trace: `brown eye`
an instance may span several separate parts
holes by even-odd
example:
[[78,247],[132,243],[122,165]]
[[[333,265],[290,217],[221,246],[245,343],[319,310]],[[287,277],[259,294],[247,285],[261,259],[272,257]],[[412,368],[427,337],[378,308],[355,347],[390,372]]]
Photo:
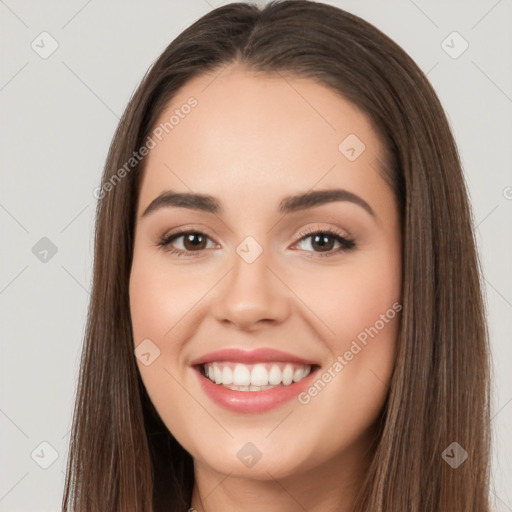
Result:
[[[206,234],[198,231],[187,231],[176,233],[163,237],[157,244],[166,251],[179,255],[189,255],[192,253],[199,253],[206,249],[209,238]],[[182,239],[181,243],[177,241]]]
[[327,252],[333,249],[334,243],[335,245],[335,240],[333,236],[322,234],[324,233],[320,233],[311,236],[312,241],[311,244],[313,248],[318,247],[320,252]]
[[192,232],[194,233],[189,233],[183,236],[184,240],[183,244],[186,250],[205,249],[207,237],[200,233]]
[[[304,244],[304,241],[310,239],[311,241],[309,245],[312,249],[312,253],[320,253],[319,256],[329,256],[339,254],[354,248],[356,243],[352,240],[347,238],[334,230],[328,229],[323,230],[309,231],[300,233],[301,238],[298,242]],[[337,242],[339,245],[337,249],[333,248]],[[311,252],[306,249],[306,252]]]

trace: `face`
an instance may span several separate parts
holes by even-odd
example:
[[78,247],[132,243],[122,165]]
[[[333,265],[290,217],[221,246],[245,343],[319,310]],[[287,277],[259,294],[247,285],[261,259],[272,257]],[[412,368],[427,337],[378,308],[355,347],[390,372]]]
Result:
[[382,173],[383,146],[366,115],[331,90],[308,79],[255,74],[233,65],[221,73],[202,75],[187,83],[160,116],[157,126],[175,116],[171,129],[158,131],[146,160],[138,202],[130,292],[131,313],[138,368],[152,402],[171,433],[194,458],[197,469],[250,478],[286,477],[298,472],[317,471],[359,459],[372,437],[374,424],[383,406],[394,363],[401,290],[401,242],[397,202]]

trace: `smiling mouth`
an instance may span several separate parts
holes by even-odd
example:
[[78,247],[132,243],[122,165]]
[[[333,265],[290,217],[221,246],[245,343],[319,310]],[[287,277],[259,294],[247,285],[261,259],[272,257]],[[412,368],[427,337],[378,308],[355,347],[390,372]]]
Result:
[[318,365],[302,364],[291,362],[264,362],[253,364],[246,364],[237,362],[225,361],[215,361],[197,365],[196,367],[201,374],[210,381],[222,388],[237,391],[258,392],[278,388],[290,386],[306,378],[310,373],[318,368]]

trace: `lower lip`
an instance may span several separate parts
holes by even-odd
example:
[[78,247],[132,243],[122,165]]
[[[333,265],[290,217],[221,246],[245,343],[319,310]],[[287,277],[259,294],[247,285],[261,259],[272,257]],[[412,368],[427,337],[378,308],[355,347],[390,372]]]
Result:
[[282,386],[262,391],[243,391],[231,390],[216,384],[202,374],[200,370],[196,368],[195,370],[199,377],[201,386],[207,395],[217,404],[229,410],[241,413],[261,413],[272,409],[297,397],[309,384],[313,376],[318,371],[318,366],[305,378],[300,381],[286,386]]

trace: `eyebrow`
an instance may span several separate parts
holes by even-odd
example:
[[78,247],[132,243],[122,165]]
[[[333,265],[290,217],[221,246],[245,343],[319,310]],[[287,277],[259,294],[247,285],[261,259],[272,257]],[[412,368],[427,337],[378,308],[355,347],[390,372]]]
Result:
[[[319,206],[325,204],[338,201],[344,201],[353,203],[361,207],[374,217],[376,216],[374,211],[368,203],[359,196],[349,191],[342,189],[327,189],[301,193],[291,196],[285,197],[279,204],[278,211],[283,214],[290,213]],[[204,194],[190,193],[185,193],[169,190],[162,193],[153,200],[146,208],[141,216],[143,217],[159,209],[167,207],[177,207],[203,211],[215,214],[222,214],[223,211],[220,202],[212,196]]]

